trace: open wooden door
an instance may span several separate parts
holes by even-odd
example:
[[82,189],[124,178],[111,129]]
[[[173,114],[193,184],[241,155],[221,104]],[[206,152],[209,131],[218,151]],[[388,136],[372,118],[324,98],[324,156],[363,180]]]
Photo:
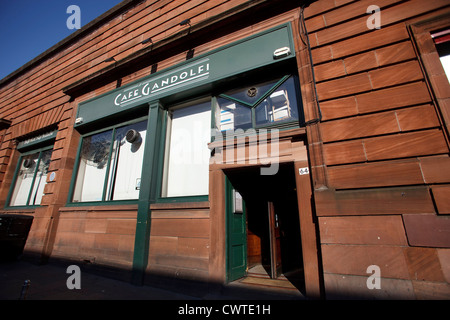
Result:
[[269,201],[268,204],[269,226],[270,249],[271,271],[271,278],[275,279],[279,277],[282,271],[281,254],[281,239],[280,228],[277,214],[275,212],[273,202]]

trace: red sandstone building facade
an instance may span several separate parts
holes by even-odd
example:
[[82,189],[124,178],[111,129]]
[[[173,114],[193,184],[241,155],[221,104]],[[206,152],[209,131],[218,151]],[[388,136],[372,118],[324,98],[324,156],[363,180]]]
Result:
[[450,298],[450,161],[449,154],[450,84],[444,70],[450,42],[450,5],[447,0],[417,1],[380,0],[376,1],[331,0],[305,1],[176,1],[126,0],[0,81],[0,213],[34,217],[23,253],[43,261],[59,259],[119,270],[118,274],[135,283],[159,283],[173,279],[210,284],[224,284],[248,278],[252,269],[262,265],[271,279],[295,272],[303,294],[310,298],[446,299]]

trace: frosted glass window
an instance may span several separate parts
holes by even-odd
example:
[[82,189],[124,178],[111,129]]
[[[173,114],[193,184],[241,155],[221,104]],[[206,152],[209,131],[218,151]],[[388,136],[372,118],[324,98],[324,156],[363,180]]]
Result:
[[[110,172],[110,179],[108,187],[109,193],[108,198],[115,200],[138,199],[139,195],[142,166],[147,123],[145,121],[137,124],[119,128],[116,132],[114,151],[111,159]],[[126,134],[131,130],[135,130],[137,133],[137,137],[131,143],[126,140]]]
[[52,150],[47,150],[27,155],[22,157],[19,165],[20,167],[16,178],[14,187],[10,202],[10,206],[24,206],[39,205],[44,194],[44,188],[46,184],[48,167],[49,167]]
[[172,111],[172,114],[168,131],[166,151],[165,156],[165,176],[162,195],[166,197],[191,196],[207,195],[209,186],[209,165],[210,151],[207,146],[210,141],[211,128],[211,106],[210,101],[203,103]]
[[107,167],[113,130],[107,131],[87,137],[83,139],[75,188],[73,200],[74,202],[95,201],[101,201],[103,197],[103,187],[107,171]]
[[107,201],[114,200],[127,200],[138,199],[145,141],[147,121],[140,122],[99,133],[83,138],[78,168],[73,197],[73,202]]

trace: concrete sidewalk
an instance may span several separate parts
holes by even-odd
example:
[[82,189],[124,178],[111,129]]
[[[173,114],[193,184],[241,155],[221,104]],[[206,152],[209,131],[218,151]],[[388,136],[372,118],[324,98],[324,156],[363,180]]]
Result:
[[66,282],[73,273],[67,273],[67,265],[50,263],[43,265],[39,265],[26,261],[19,260],[11,262],[0,262],[0,300],[17,300],[21,299],[22,288],[26,279],[31,281],[25,296],[25,300],[302,300],[306,298],[299,293],[295,294],[288,293],[284,290],[270,290],[259,287],[251,287],[236,283],[231,284],[213,292],[207,292],[202,289],[186,290],[182,287],[177,290],[163,289],[146,285],[142,286],[136,286],[130,283],[103,276],[97,272],[93,273],[81,266],[80,289],[68,289]]

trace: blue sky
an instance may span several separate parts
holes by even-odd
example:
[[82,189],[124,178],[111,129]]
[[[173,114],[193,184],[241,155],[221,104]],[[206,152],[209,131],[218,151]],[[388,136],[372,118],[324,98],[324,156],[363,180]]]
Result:
[[77,30],[75,29],[69,30],[65,24],[71,14],[66,13],[67,9],[70,5],[76,5],[80,8],[81,16],[81,26],[83,26],[121,2],[121,0],[0,0],[0,80]]

